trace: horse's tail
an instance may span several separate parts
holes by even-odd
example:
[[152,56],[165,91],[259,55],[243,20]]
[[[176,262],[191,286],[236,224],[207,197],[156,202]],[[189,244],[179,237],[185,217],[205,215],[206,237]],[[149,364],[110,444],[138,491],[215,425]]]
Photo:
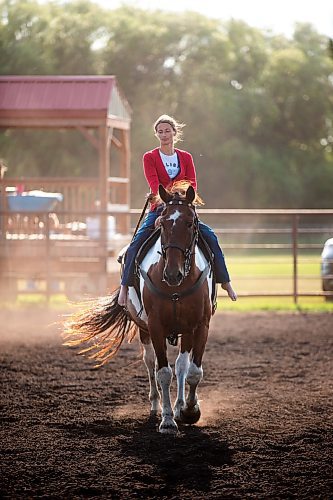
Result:
[[70,315],[67,320],[63,323],[63,331],[62,335],[65,340],[64,345],[73,347],[78,346],[84,346],[79,352],[83,354],[89,353],[89,358],[98,362],[98,366],[102,366],[114,356],[115,356],[126,336],[130,343],[137,332],[138,328],[126,313],[122,306],[118,305],[119,288],[108,296],[86,301],[82,303],[83,309]]

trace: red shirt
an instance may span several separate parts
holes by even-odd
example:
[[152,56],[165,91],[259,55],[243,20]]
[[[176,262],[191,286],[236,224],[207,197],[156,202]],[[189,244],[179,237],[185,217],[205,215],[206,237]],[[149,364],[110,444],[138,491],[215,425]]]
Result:
[[[188,180],[196,191],[197,188],[196,173],[192,155],[186,151],[174,148],[179,160],[180,171],[174,179],[171,179],[166,171],[159,152],[159,148],[156,148],[143,154],[143,167],[145,176],[153,194],[157,194],[159,185],[162,184],[166,188],[170,187],[172,183],[181,180]],[[155,210],[155,206],[151,206],[151,210]]]

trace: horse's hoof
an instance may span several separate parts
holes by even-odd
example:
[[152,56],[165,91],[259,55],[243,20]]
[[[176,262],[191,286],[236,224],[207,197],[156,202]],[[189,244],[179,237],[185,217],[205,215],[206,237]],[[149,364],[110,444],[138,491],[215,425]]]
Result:
[[173,434],[173,435],[177,434],[178,430],[178,427],[176,423],[173,419],[169,417],[170,418],[163,418],[163,419],[159,427],[159,432],[165,434]]
[[161,411],[161,409],[159,401],[153,401],[151,405],[150,412],[152,414],[158,415]]
[[178,423],[182,423],[182,420],[181,413],[183,410],[184,406],[174,407],[174,420]]
[[148,420],[150,423],[154,423],[156,426],[159,420],[158,412],[154,410],[151,410],[150,413]]
[[160,433],[165,434],[172,435],[176,435],[178,432],[178,427],[176,428],[161,428],[160,426],[159,431]]
[[181,421],[183,424],[192,425],[199,421],[201,414],[200,407],[196,405],[195,407],[188,409],[190,408],[184,408],[180,413],[180,417]]
[[151,412],[148,418],[146,424],[156,429],[157,426],[159,422],[159,419],[157,414],[153,412]]
[[180,412],[176,414],[175,415],[174,420],[175,418],[176,423],[182,423],[181,413]]

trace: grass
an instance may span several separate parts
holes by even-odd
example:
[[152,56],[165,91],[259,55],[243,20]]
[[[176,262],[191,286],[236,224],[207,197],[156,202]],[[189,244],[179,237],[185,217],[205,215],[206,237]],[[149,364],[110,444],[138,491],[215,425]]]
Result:
[[297,304],[295,304],[292,297],[239,297],[237,302],[231,302],[228,297],[219,297],[217,311],[249,312],[254,311],[269,311],[292,312],[333,312],[333,301],[329,302],[322,297],[303,297],[299,298]]
[[[245,312],[258,311],[305,312],[333,312],[333,301],[328,302],[322,297],[300,297],[297,304],[295,304],[292,297],[239,297],[237,301],[233,302],[226,296],[221,294],[218,298],[218,302],[217,311],[224,311]],[[15,302],[5,301],[0,302],[0,307],[4,309],[19,310],[29,307],[38,308],[43,308],[48,307],[54,310],[61,310],[70,308],[71,306],[65,295],[52,295],[48,304],[44,295],[38,294],[26,294],[24,295],[19,295]]]
[[[293,293],[293,259],[291,255],[271,254],[248,256],[250,255],[228,257],[227,262],[233,285],[238,294],[283,293]],[[296,305],[292,297],[239,297],[238,301],[233,303],[219,291],[218,310],[238,311],[256,311],[260,310],[279,311],[298,311],[333,312],[333,301],[328,301],[323,297],[299,297]],[[298,256],[297,267],[297,285],[299,293],[319,293],[322,289],[320,271],[320,255],[307,253]]]
[[[297,304],[295,304],[292,297],[239,297],[237,301],[233,302],[221,291],[219,293],[217,311],[224,311],[245,312],[258,311],[304,312],[333,312],[333,301],[328,302],[322,297],[300,297]],[[0,307],[13,310],[20,310],[28,307],[39,308],[43,308],[48,307],[54,310],[60,310],[67,309],[71,307],[69,302],[65,295],[60,294],[51,296],[48,304],[44,295],[38,294],[26,294],[24,295],[19,295],[15,302],[4,302],[0,303]]]
[[[291,255],[274,254],[270,254],[260,255],[261,256],[256,255],[230,256],[227,258],[228,268],[230,268],[233,274],[246,275],[252,274],[257,275],[267,274],[270,275],[275,275],[290,276],[293,271],[293,260]],[[300,275],[307,274],[320,275],[320,257],[316,254],[298,255],[298,271]]]
[[[333,301],[326,301],[324,297],[299,297],[296,305],[291,297],[268,296],[264,297],[242,297],[241,294],[278,293],[293,293],[293,261],[291,255],[271,254],[260,255],[228,256],[227,261],[228,267],[234,288],[240,296],[237,302],[231,302],[223,291],[219,288],[218,310],[237,311],[296,311],[319,312],[333,312]],[[298,257],[298,293],[316,293],[321,292],[320,261],[319,254],[307,254]],[[42,293],[20,294],[15,302],[0,303],[3,306],[12,308],[31,307],[29,306],[42,307],[46,306],[56,309],[69,308],[69,302],[61,289],[60,293],[52,294],[48,305],[46,298]]]

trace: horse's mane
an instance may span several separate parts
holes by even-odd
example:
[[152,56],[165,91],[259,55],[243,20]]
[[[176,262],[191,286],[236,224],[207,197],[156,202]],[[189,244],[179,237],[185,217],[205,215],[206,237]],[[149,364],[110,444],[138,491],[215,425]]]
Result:
[[[191,182],[190,182],[186,180],[178,180],[180,181],[175,181],[172,185],[167,188],[166,189],[166,190],[169,194],[177,196],[182,199],[183,198],[185,198],[188,187],[191,186]],[[197,192],[195,193],[196,195],[193,204],[197,206],[201,206],[204,205],[204,202]],[[159,204],[163,203],[161,199],[158,194],[153,198],[153,203],[155,203]]]

